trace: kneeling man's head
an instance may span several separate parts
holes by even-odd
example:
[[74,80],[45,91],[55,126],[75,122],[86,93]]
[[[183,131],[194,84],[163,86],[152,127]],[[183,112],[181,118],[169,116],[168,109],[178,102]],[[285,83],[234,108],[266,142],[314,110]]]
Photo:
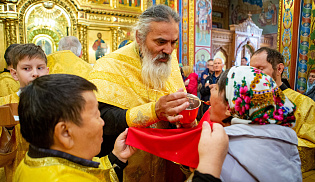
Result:
[[41,148],[58,150],[82,158],[90,160],[100,152],[101,147],[104,122],[100,116],[98,108],[98,103],[94,93],[97,89],[95,85],[81,77],[73,75],[61,74],[53,74],[40,77],[36,79],[29,85],[23,89],[20,98],[20,102],[18,108],[22,135],[29,143],[37,147]]

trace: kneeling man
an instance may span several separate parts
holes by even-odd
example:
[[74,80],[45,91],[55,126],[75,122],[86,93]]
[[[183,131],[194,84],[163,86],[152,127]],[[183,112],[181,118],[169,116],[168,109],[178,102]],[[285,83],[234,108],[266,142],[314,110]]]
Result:
[[104,122],[100,115],[98,108],[98,103],[94,93],[97,89],[95,85],[81,77],[73,75],[59,74],[53,74],[40,77],[36,79],[28,86],[23,89],[20,97],[20,101],[18,109],[22,135],[30,144],[29,150],[23,161],[19,164],[14,177],[14,181],[92,181],[121,181],[124,167],[127,165],[127,160],[136,150],[124,143],[127,135],[127,129],[117,137],[113,151],[107,156],[100,158],[94,158],[100,151],[101,147]]

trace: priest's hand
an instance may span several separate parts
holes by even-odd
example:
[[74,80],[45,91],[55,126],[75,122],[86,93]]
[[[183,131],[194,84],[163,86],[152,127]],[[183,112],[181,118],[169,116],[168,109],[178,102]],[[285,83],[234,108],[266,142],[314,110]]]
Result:
[[227,135],[224,130],[222,125],[215,123],[213,125],[212,132],[211,129],[210,124],[207,122],[203,122],[201,135],[200,140],[198,146],[199,159],[199,163],[197,169],[199,172],[213,175],[215,177],[219,178],[220,176],[221,171],[223,163],[225,159],[228,149],[228,144],[229,140]]
[[128,158],[132,156],[136,151],[137,149],[131,146],[127,145],[126,146],[126,141],[128,130],[128,128],[126,128],[125,131],[120,134],[117,138],[115,142],[114,148],[112,152],[119,160],[125,163],[127,162]]
[[168,121],[172,123],[180,120],[183,119],[183,116],[178,114],[189,106],[187,95],[183,88],[180,88],[177,92],[167,95],[163,96],[156,102],[155,109],[156,114],[159,120]]

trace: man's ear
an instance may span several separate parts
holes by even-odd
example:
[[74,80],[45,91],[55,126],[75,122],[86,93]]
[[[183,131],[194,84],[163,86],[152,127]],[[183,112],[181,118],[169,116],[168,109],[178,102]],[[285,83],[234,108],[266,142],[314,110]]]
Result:
[[281,75],[283,72],[284,68],[284,64],[283,63],[279,63],[277,66],[277,75],[280,76],[281,76]]
[[11,76],[17,81],[19,81],[18,77],[17,76],[17,71],[15,69],[11,68],[10,71]]
[[58,149],[62,151],[71,149],[74,145],[73,137],[72,134],[71,130],[71,126],[70,122],[60,121],[55,125],[54,136],[54,143],[52,148],[54,149]]
[[79,56],[79,58],[82,58],[83,54],[83,53],[82,49],[81,52]]

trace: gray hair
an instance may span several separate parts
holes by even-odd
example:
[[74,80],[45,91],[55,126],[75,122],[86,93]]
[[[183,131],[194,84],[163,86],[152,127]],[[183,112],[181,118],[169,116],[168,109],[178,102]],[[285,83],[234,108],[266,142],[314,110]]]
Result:
[[146,10],[139,16],[139,20],[134,28],[135,37],[137,37],[136,32],[138,32],[138,38],[143,42],[145,41],[146,37],[150,30],[150,23],[153,22],[171,22],[172,20],[176,22],[177,23],[179,23],[180,19],[179,15],[173,10],[169,7],[164,5],[155,5],[153,6],[152,6]]
[[78,38],[77,38],[74,36],[69,36],[65,37],[64,36],[61,40],[60,38],[59,45],[59,49],[60,51],[64,50],[68,50],[72,51],[75,55],[79,57],[81,55],[81,51],[82,47],[80,42],[79,42]]

